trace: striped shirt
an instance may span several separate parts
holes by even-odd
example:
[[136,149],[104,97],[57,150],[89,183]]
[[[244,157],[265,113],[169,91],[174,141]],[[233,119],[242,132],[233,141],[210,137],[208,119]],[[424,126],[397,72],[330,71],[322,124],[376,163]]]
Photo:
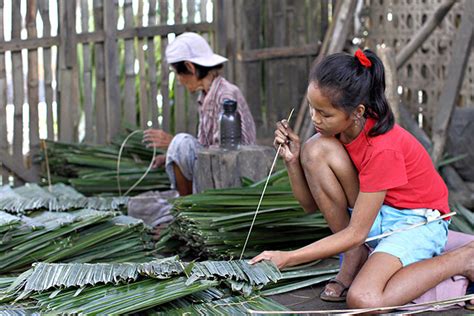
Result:
[[256,141],[256,127],[251,112],[245,99],[238,87],[229,82],[221,76],[217,76],[213,81],[207,95],[202,91],[198,98],[199,110],[199,121],[198,134],[197,138],[200,144],[206,147],[213,145],[219,145],[220,141],[219,128],[219,116],[222,111],[222,106],[224,99],[231,99],[237,101],[237,110],[241,118],[241,128],[242,132],[241,145],[253,145]]

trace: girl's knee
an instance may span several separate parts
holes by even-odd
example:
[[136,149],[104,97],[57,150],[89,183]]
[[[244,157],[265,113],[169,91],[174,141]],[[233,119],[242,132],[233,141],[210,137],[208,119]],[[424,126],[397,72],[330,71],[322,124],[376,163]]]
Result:
[[361,308],[369,308],[380,307],[383,305],[382,301],[381,296],[377,294],[372,291],[365,289],[359,289],[351,287],[348,292],[346,300],[347,306],[352,309]]
[[332,137],[326,137],[316,134],[308,140],[305,143],[302,149],[301,160],[303,167],[306,165],[311,165],[314,163],[328,162],[336,158],[340,158],[342,154],[344,156],[348,156],[343,146],[336,138]]

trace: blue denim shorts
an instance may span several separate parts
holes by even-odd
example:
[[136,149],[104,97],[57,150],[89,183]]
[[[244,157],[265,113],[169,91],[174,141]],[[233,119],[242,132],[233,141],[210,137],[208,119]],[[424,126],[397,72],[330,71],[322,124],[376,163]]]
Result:
[[[369,247],[373,249],[372,253],[381,252],[387,253],[399,258],[404,266],[439,255],[444,249],[447,241],[448,227],[449,222],[442,219],[411,229],[397,232],[389,236],[371,241],[366,243]],[[439,215],[438,211],[427,209],[397,209],[383,204],[368,235],[368,238],[388,232],[405,228],[414,224],[426,221],[430,217]]]

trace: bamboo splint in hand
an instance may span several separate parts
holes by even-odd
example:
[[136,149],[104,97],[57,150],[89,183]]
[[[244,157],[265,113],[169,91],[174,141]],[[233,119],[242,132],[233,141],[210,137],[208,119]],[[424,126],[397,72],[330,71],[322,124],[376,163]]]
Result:
[[[277,149],[275,156],[268,175],[258,204],[247,236],[240,256],[240,260],[242,260],[250,235],[258,213],[260,207],[271,175],[273,171],[273,169],[276,163],[282,144],[280,144]],[[292,115],[294,111],[294,107],[291,111],[287,120],[289,122],[291,119]]]

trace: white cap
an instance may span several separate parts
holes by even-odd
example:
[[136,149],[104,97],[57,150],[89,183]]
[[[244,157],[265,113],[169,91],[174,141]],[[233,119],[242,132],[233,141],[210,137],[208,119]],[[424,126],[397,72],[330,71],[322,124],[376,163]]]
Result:
[[169,44],[166,49],[166,59],[169,64],[184,61],[189,61],[196,64],[207,67],[212,67],[226,62],[228,59],[218,54],[214,54],[211,48],[205,39],[196,33],[190,32],[186,32],[176,37],[174,41]]

